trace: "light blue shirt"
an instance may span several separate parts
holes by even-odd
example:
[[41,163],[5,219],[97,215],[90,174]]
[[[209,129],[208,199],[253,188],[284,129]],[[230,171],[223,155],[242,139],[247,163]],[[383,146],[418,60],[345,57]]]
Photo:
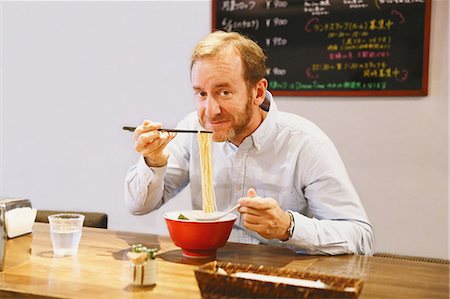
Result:
[[[269,197],[277,200],[282,209],[293,211],[295,226],[292,238],[288,241],[267,240],[243,227],[241,217],[238,217],[229,240],[244,243],[267,243],[290,247],[299,253],[316,254],[371,254],[373,243],[372,228],[358,195],[351,182],[341,159],[332,141],[312,122],[297,115],[278,111],[271,94],[267,91],[267,97],[270,101],[270,109],[265,119],[253,134],[247,137],[238,148],[230,142],[212,142],[211,150],[216,200],[218,210],[224,210],[235,205],[240,198],[246,196],[248,188],[255,188],[259,197]],[[177,194],[190,183],[191,198],[194,209],[202,209],[201,168],[196,134],[179,134],[168,146],[170,155],[167,165],[163,167],[148,167],[142,157],[128,172],[125,184],[125,197],[128,208],[133,214],[144,214],[156,209]],[[200,128],[196,112],[191,112],[178,124],[179,128],[199,130]]]

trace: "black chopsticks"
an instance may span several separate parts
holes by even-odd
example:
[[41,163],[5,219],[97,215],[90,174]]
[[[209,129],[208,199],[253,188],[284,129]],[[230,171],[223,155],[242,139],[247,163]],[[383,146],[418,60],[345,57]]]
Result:
[[[212,131],[208,131],[200,130],[202,131],[192,130],[174,129],[169,129],[161,128],[157,130],[160,131],[167,132],[184,133],[212,133]],[[124,130],[128,131],[133,132],[135,131],[136,127],[134,127],[124,126],[123,129]]]

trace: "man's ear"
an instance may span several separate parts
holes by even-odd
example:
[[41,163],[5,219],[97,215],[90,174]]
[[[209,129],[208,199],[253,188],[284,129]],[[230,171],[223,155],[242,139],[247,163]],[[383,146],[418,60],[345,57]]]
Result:
[[266,92],[268,84],[268,83],[267,79],[263,78],[257,82],[254,88],[255,94],[256,92],[255,97],[254,103],[259,106],[260,105],[264,102],[266,96]]

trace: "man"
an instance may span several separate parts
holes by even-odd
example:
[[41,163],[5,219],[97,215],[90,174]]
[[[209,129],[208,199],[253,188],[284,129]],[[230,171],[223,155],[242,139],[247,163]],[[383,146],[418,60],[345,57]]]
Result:
[[[261,48],[251,40],[236,33],[227,33],[218,31],[210,34],[197,45],[193,52],[191,64],[191,77],[197,112],[189,114],[178,124],[179,128],[199,130],[204,129],[213,131],[211,148],[215,192],[218,210],[224,210],[239,202],[242,207],[229,240],[247,243],[268,243],[288,246],[300,253],[315,254],[371,254],[373,238],[371,225],[337,151],[328,137],[315,125],[302,117],[278,111],[272,96],[267,90],[268,82],[265,78],[265,56]],[[134,131],[135,150],[142,155],[137,164],[127,174],[125,189],[126,202],[130,211],[135,214],[144,214],[158,208],[190,183],[193,209],[202,209],[201,175],[196,134],[179,134],[175,139],[175,134],[157,131],[161,124],[146,120]]]

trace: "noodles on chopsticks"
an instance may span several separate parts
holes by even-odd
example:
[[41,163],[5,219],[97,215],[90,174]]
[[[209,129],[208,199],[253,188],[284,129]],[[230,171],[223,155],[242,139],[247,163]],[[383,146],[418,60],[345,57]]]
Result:
[[202,193],[202,203],[204,212],[215,212],[217,209],[216,201],[213,182],[213,177],[211,157],[211,151],[210,147],[212,139],[212,134],[204,133],[199,132],[197,135],[201,165],[201,171]]

